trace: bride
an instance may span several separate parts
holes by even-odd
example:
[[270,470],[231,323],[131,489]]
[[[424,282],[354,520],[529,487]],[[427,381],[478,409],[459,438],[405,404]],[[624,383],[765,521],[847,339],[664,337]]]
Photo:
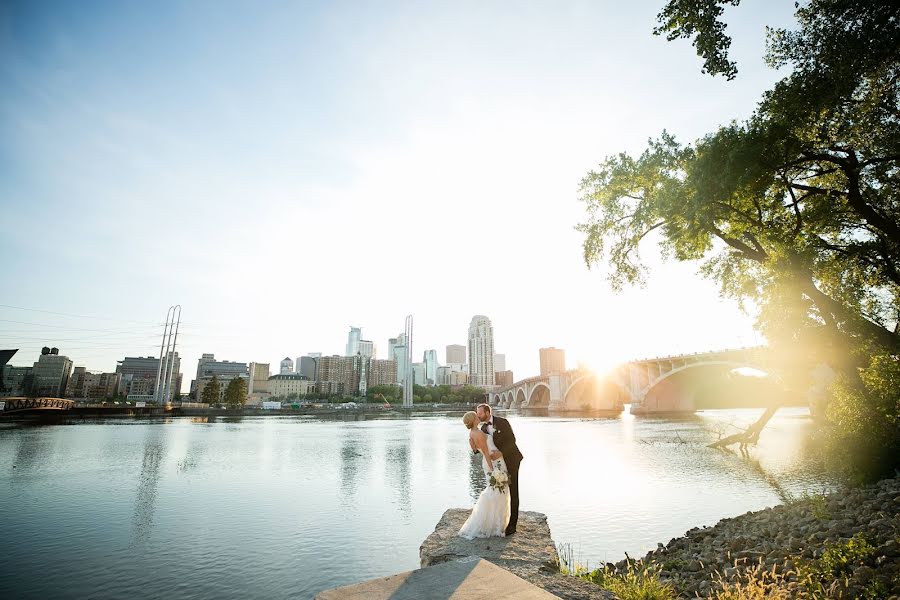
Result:
[[510,520],[510,497],[508,485],[502,486],[502,491],[491,486],[491,476],[495,471],[500,479],[507,473],[507,467],[493,440],[493,436],[482,432],[475,425],[479,421],[475,412],[467,412],[462,419],[469,431],[469,438],[471,449],[480,451],[482,458],[482,465],[488,484],[479,497],[470,515],[460,530],[458,536],[468,539],[491,537],[505,537],[505,530]]

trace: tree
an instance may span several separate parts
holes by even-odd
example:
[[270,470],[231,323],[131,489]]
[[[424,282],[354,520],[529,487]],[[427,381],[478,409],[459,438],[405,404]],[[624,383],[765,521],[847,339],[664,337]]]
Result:
[[[583,179],[581,189],[589,219],[577,227],[584,235],[584,258],[589,267],[608,259],[612,288],[642,282],[647,273],[638,252],[643,240],[656,240],[664,256],[682,260],[704,260],[700,272],[718,282],[723,294],[758,308],[757,323],[775,349],[806,362],[826,361],[839,369],[850,386],[869,394],[881,393],[860,388],[859,368],[869,366],[874,355],[893,362],[900,351],[900,164],[900,8],[886,1],[813,0],[797,10],[798,30],[768,29],[766,62],[793,70],[764,95],[749,120],[724,126],[691,144],[681,144],[665,131],[639,156],[611,155]],[[727,58],[730,41],[720,18],[724,5],[737,5],[739,0],[671,0],[659,15],[656,34],[693,39],[707,73],[734,78],[738,66]]]
[[[682,145],[665,132],[638,158],[623,154],[609,157],[582,181],[582,199],[586,202],[590,220],[577,228],[585,234],[584,257],[589,266],[608,256],[612,266],[611,280],[614,287],[641,281],[645,273],[637,248],[652,232],[665,255],[681,260],[706,259],[701,271],[719,282],[724,293],[742,301],[751,300],[761,306],[760,324],[770,338],[802,339],[812,330],[817,343],[829,337],[837,345],[849,339],[870,340],[891,351],[900,349],[897,327],[900,247],[900,172],[900,112],[897,105],[900,65],[900,17],[893,6],[837,0],[817,0],[798,10],[800,32],[770,31],[767,60],[773,65],[794,65],[794,71],[770,90],[748,122],[728,124],[691,145]],[[666,11],[697,3],[672,0]],[[843,56],[833,45],[842,43],[852,51]],[[729,72],[724,66],[707,66],[711,72]],[[726,52],[709,63],[717,65]],[[693,28],[672,29],[684,34]]]
[[226,388],[224,398],[225,402],[228,407],[233,409],[243,407],[246,402],[247,396],[247,384],[245,380],[239,377],[234,377],[229,382]]
[[202,402],[206,403],[211,407],[219,403],[221,392],[221,386],[215,374],[210,381],[206,385],[203,389],[201,398]]

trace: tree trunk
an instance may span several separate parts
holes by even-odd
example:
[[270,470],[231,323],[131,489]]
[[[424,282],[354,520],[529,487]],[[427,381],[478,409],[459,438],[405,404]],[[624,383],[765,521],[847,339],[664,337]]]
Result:
[[724,448],[734,444],[740,444],[741,450],[744,450],[747,445],[755,445],[758,441],[761,431],[779,408],[778,404],[768,407],[760,418],[747,429],[743,432],[725,437],[707,446],[713,448]]

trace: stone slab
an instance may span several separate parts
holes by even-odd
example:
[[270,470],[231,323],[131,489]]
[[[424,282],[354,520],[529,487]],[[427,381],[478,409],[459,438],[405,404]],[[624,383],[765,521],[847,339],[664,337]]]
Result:
[[555,543],[552,538],[546,515],[538,512],[520,511],[516,534],[505,538],[489,538],[470,540],[458,537],[458,532],[472,510],[456,508],[446,510],[433,531],[420,546],[420,562],[423,567],[440,564],[450,561],[471,560],[475,557],[487,560],[564,600],[605,600],[616,596],[596,585],[578,578],[561,575],[558,570],[558,557]]
[[422,599],[477,600],[488,598],[495,600],[511,599],[532,600],[552,600],[558,597],[483,559],[474,558],[448,562],[370,581],[324,591],[315,596],[316,600],[418,600]]

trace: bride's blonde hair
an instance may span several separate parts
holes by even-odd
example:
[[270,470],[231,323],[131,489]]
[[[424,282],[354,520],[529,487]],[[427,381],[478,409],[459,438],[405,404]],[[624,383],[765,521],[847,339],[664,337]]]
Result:
[[470,411],[464,414],[463,418],[463,422],[468,429],[472,429],[477,419],[476,412]]

